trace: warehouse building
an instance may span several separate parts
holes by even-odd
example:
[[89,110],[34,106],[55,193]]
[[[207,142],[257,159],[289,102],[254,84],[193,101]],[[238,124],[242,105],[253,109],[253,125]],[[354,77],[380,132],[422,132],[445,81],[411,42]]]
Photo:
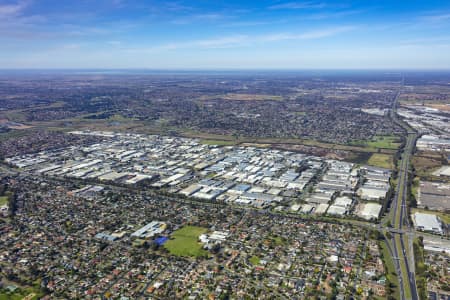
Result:
[[382,207],[383,206],[377,203],[362,203],[364,204],[360,204],[356,210],[356,214],[357,216],[367,220],[375,219],[379,219],[378,218]]
[[327,210],[329,206],[328,204],[322,203],[321,205],[320,203],[314,212],[316,214],[320,214],[318,215],[324,214]]
[[132,237],[145,238],[150,238],[156,235],[161,233],[165,230],[167,226],[164,222],[154,221],[150,223],[141,228],[135,232],[131,234]]
[[376,201],[381,200],[385,198],[388,191],[386,189],[374,188],[364,187],[358,188],[357,195],[361,197],[361,199],[371,201]]
[[442,224],[438,217],[436,215],[432,214],[428,214],[416,212],[413,216],[413,219],[416,230],[431,232],[439,234],[443,234]]

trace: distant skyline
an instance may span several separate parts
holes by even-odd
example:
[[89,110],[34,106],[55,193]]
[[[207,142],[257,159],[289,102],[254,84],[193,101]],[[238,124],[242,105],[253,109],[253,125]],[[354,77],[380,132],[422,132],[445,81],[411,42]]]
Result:
[[24,0],[6,1],[0,0],[0,69],[31,68],[98,68],[107,69],[130,68],[169,69],[388,69],[450,69],[450,1],[228,1],[174,1],[80,0],[76,1]]

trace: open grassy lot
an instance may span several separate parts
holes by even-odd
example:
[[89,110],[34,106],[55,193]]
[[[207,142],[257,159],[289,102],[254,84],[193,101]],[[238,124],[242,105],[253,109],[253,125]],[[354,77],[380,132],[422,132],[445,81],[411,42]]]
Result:
[[0,142],[3,141],[5,141],[9,139],[19,138],[28,135],[26,134],[31,134],[32,131],[30,130],[11,130],[11,131],[3,133],[0,134]]
[[375,136],[370,140],[362,140],[354,141],[350,144],[352,145],[364,147],[376,148],[383,149],[391,149],[395,150],[399,148],[401,144],[399,138],[395,136]]
[[5,205],[8,201],[8,196],[0,196],[0,206],[1,206]]
[[127,122],[134,121],[137,119],[125,117],[120,114],[114,114],[110,116],[109,116],[108,120],[110,121],[121,122]]
[[394,167],[393,164],[393,159],[392,155],[377,153],[373,153],[375,154],[372,154],[367,163],[370,165],[383,168],[391,169]]
[[184,257],[189,256],[194,257],[207,256],[207,251],[202,248],[202,244],[198,240],[199,236],[207,231],[207,229],[201,227],[193,226],[186,226],[178,230],[173,233],[170,240],[165,243],[164,246],[171,254]]
[[200,141],[200,143],[208,145],[229,146],[232,146],[237,144],[237,141],[220,140],[216,140],[204,139]]
[[246,138],[247,141],[252,142],[258,143],[277,144],[296,144],[308,146],[318,147],[326,149],[343,150],[351,151],[374,152],[377,150],[370,147],[364,146],[344,145],[340,144],[336,144],[318,141],[310,139],[288,139],[266,138]]
[[368,159],[372,156],[372,153],[368,152],[350,152],[350,154],[346,159],[346,161],[355,163],[356,164],[367,164]]
[[42,296],[40,296],[34,293],[14,292],[0,292],[0,300],[22,300],[24,299],[29,300],[33,300],[38,299]]
[[[240,136],[237,138],[231,135],[225,135],[215,134],[194,130],[183,129],[178,133],[182,136],[192,138],[198,138],[204,141],[203,143],[207,143],[211,140],[211,144],[217,144],[221,145],[229,142],[235,144],[252,144],[255,146],[261,145],[261,147],[269,147],[273,145],[302,145],[327,149],[363,152],[367,152],[369,153],[376,152],[380,149],[366,144],[362,145],[352,145],[350,144],[346,145],[323,142],[310,139],[292,138],[261,138]],[[382,153],[392,154],[396,153],[395,149],[387,149],[382,148]]]
[[369,147],[381,148],[388,149],[398,149],[401,143],[400,142],[398,138],[394,136],[375,136],[373,140],[366,142]]
[[416,172],[417,175],[421,177],[430,176],[432,176],[432,173],[437,169],[442,166],[442,160],[443,160],[440,154],[425,152],[419,152],[413,156],[412,159],[412,164],[414,165]]
[[259,257],[254,255],[255,256],[252,256],[249,260],[252,265],[258,265],[260,263],[260,259]]
[[420,183],[420,178],[418,177],[414,177],[412,182],[411,189],[411,194],[416,198],[414,199],[418,199],[418,191]]
[[22,112],[22,110],[18,109],[14,110],[9,110],[1,111],[0,114],[0,119],[7,119],[11,121],[18,122],[25,122],[26,120],[26,113]]
[[[422,105],[428,107],[440,108],[433,106],[438,105],[446,105],[450,99],[450,92],[448,87],[431,85],[418,88],[413,91],[409,92],[405,92],[399,97],[399,101],[401,105]],[[439,93],[435,92],[439,90]]]
[[45,295],[40,291],[38,287],[19,287],[14,292],[10,291],[5,288],[0,289],[0,300],[21,300],[25,299],[28,300],[32,300],[39,299]]

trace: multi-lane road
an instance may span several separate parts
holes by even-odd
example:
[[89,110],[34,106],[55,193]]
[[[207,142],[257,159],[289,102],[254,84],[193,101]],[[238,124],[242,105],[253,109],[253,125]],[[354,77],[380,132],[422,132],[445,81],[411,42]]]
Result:
[[408,173],[410,156],[414,147],[415,137],[415,133],[408,133],[407,141],[399,164],[398,175],[398,181],[393,202],[390,216],[392,225],[395,230],[391,230],[392,237],[389,241],[392,247],[397,273],[399,277],[401,299],[418,299],[415,277],[414,266],[414,254],[409,246],[413,237],[407,233],[411,231],[408,217],[407,208],[408,178]]
[[394,264],[396,268],[396,272],[399,278],[400,288],[400,295],[401,299],[408,299],[419,300],[416,286],[414,252],[413,254],[412,244],[414,236],[408,216],[407,202],[409,181],[408,176],[409,167],[411,156],[413,152],[417,136],[417,133],[412,130],[405,124],[397,119],[396,113],[397,99],[397,94],[391,116],[394,122],[403,127],[407,131],[406,142],[398,164],[398,179],[394,196],[391,206],[391,210],[389,216],[389,220],[392,225],[391,233],[391,237],[388,241],[389,248],[394,260]]

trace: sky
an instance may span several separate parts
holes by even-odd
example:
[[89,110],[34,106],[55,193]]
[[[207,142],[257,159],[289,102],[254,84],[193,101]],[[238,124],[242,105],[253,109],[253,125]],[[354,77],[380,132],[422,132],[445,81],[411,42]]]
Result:
[[332,1],[258,0],[251,1],[199,0],[181,1],[89,0],[0,0],[0,69],[40,68],[141,69],[346,69],[450,69],[450,0],[443,1],[427,0]]

